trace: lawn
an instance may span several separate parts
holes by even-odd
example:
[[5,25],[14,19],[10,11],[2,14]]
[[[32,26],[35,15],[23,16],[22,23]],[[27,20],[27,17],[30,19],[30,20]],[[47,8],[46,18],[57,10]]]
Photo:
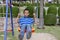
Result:
[[[53,35],[59,40],[60,40],[60,27],[58,26],[45,26],[45,29],[38,29],[35,27],[36,28],[35,31],[37,33],[49,33]],[[19,33],[15,27],[15,31],[14,29],[15,33],[14,38],[11,34],[13,33],[9,32],[7,35],[7,39],[10,40],[18,40],[18,35]],[[0,33],[0,40],[3,40],[3,34],[5,33],[1,32]]]
[[49,33],[53,35],[59,40],[60,40],[60,27],[58,26],[45,26],[45,29],[36,29],[36,32],[39,33],[39,32],[42,33]]

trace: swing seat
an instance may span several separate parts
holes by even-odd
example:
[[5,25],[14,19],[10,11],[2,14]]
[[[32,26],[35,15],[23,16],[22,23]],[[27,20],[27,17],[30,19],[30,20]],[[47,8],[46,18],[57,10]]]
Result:
[[[35,32],[35,28],[32,27],[32,32]],[[19,33],[21,29],[19,28],[21,27],[18,27],[18,31]],[[25,31],[26,33],[26,30]]]
[[7,30],[7,32],[12,32],[12,30]]

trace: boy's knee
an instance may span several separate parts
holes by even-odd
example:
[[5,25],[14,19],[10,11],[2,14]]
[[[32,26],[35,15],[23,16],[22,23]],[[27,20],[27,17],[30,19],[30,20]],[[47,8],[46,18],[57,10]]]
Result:
[[29,29],[31,30],[27,30],[27,32],[31,32],[33,30]]

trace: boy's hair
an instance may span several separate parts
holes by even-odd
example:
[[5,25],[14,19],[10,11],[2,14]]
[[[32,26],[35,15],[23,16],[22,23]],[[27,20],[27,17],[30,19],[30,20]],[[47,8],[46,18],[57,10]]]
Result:
[[23,12],[25,12],[25,10],[29,11],[30,10],[26,8],[26,10],[25,8]]

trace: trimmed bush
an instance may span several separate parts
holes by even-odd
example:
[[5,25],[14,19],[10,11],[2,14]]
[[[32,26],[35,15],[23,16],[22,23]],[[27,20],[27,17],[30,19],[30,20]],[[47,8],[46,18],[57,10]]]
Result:
[[40,6],[40,3],[34,3],[31,5],[38,6],[36,5]]
[[[58,13],[59,18],[60,16],[60,8],[59,6]],[[59,24],[60,22],[60,17],[59,19]]]
[[44,24],[47,25],[55,25],[56,23],[56,16],[52,14],[48,14],[50,15],[46,15],[44,20]]
[[[0,12],[1,13],[3,13],[3,11],[4,10],[4,14],[5,12],[6,14],[6,6],[4,6],[4,8],[3,10],[3,7],[1,7]],[[10,13],[10,8],[8,6],[8,13]]]
[[[19,8],[17,7],[12,7],[12,13],[13,17],[17,17],[17,16],[19,12]],[[3,7],[1,7],[0,12],[1,13],[3,13]],[[6,6],[4,6],[4,13],[6,13]],[[8,8],[8,13],[10,13],[10,8]],[[5,16],[7,15],[5,14],[1,14]],[[8,17],[10,17],[10,14],[8,14]]]
[[[27,3],[20,2],[20,4],[18,3],[11,3],[15,6],[20,6],[18,5],[23,6],[29,6],[30,5],[37,6],[37,4],[37,3],[33,3],[33,4],[26,2]],[[38,3],[38,5],[40,5],[40,3]]]
[[0,17],[3,17],[3,14],[0,14]]
[[3,13],[3,7],[0,8],[0,13]]
[[55,25],[56,23],[57,18],[56,20],[57,8],[55,6],[50,6],[48,9],[46,17],[45,15],[44,23],[50,25]]
[[[4,6],[4,13],[6,13],[6,6]],[[3,9],[2,7],[2,11],[3,13]],[[9,8],[8,7],[8,9],[9,9]]]
[[23,6],[27,6],[31,5],[32,7],[32,4],[27,2],[23,4],[25,5]]
[[57,10],[56,6],[50,6],[48,9],[47,13],[50,14],[56,15],[57,14]]
[[58,16],[60,16],[60,8],[59,6],[58,12]]
[[17,3],[11,3],[15,6],[19,6],[19,4]]
[[0,13],[2,13],[2,8],[0,8]]
[[52,6],[56,6],[56,7],[60,5],[60,4],[58,5],[54,3],[46,3],[45,6],[47,7]]
[[20,3],[11,3],[15,6],[20,6],[18,5],[23,6],[28,6],[33,4],[27,2],[25,3],[20,2],[22,3],[18,4]]
[[17,7],[13,7],[12,10],[13,17],[17,17],[17,16],[19,12],[19,8]]
[[[10,13],[8,13],[8,17],[10,17]],[[6,14],[3,14],[4,17],[6,17]]]
[[28,6],[27,5],[27,9],[29,9],[30,15],[29,13],[29,17],[33,17],[34,10],[34,6],[30,6],[32,5]]
[[[4,13],[6,13],[6,6],[0,8],[0,14],[1,12],[0,17],[6,16],[6,14],[4,14],[3,13],[4,10]],[[10,8],[8,6],[8,13],[10,13]],[[5,9],[3,9],[3,8],[4,8]]]

